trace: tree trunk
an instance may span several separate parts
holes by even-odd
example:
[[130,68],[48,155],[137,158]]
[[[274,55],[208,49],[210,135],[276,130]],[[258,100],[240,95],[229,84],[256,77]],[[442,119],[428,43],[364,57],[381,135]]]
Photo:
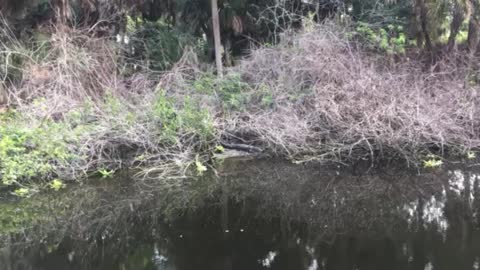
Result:
[[69,0],[54,0],[53,3],[54,8],[55,6],[55,10],[57,18],[57,22],[62,25],[66,23],[68,18],[70,17],[69,10],[70,6],[69,5]]
[[428,52],[433,52],[433,47],[430,35],[428,31],[428,10],[425,3],[425,0],[416,0],[419,8],[420,14],[420,23],[425,42],[425,47]]
[[474,56],[478,49],[479,41],[480,19],[480,5],[479,0],[468,0],[471,7],[471,12],[469,22],[468,35],[467,42],[469,53],[470,54],[468,60],[467,73],[465,77],[464,86],[465,88],[469,86],[472,76],[476,69],[474,66]]
[[472,10],[469,23],[468,36],[468,40],[467,40],[469,52],[473,54],[477,51],[479,42],[480,20],[480,5],[479,0],[470,0],[470,2]]
[[224,46],[225,64],[228,68],[229,67],[233,66],[232,47],[232,42],[230,37],[227,37],[224,42]]
[[212,10],[212,19],[214,38],[215,54],[215,58],[218,76],[221,77],[223,76],[223,69],[222,60],[221,45],[220,26],[218,10],[218,5],[217,0],[211,0]]
[[426,46],[425,47],[428,52],[432,52],[433,47],[431,39],[428,30],[428,10],[425,3],[425,0],[414,0],[414,12],[417,46],[420,47]]
[[1,81],[0,82],[0,109],[6,106],[8,101],[8,97],[6,89]]
[[448,51],[451,51],[455,46],[456,38],[459,32],[461,26],[465,18],[465,13],[464,8],[460,2],[459,0],[455,1],[453,13],[453,18],[450,27],[450,34],[447,47]]

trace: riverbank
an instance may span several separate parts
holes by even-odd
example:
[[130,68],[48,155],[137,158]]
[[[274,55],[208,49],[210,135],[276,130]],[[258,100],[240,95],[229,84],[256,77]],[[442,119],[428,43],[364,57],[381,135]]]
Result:
[[49,52],[42,58],[24,57],[22,81],[7,88],[11,108],[1,115],[0,140],[0,165],[4,189],[25,197],[46,188],[60,190],[66,184],[93,176],[108,178],[121,168],[134,168],[141,172],[142,177],[159,179],[202,174],[214,169],[213,155],[231,147],[301,163],[310,161],[348,163],[366,159],[373,163],[387,159],[407,160],[413,166],[438,167],[447,158],[462,160],[475,159],[480,143],[479,87],[466,65],[439,60],[436,70],[425,71],[421,62],[405,57],[392,65],[381,56],[365,50],[349,38],[349,32],[345,29],[326,24],[308,29],[301,33],[291,33],[279,46],[258,48],[220,79],[197,63],[195,55],[187,51],[182,59],[169,71],[161,73],[125,70],[132,67],[131,63],[123,63],[110,40],[86,37],[84,32],[73,30],[53,32],[45,49]]

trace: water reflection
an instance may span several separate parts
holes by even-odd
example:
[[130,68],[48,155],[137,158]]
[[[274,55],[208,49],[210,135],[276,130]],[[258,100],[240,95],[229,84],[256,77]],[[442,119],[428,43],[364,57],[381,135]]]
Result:
[[457,167],[420,173],[396,167],[380,170],[341,168],[336,166],[302,165],[265,161],[239,165],[226,165],[217,174],[220,178],[208,177],[165,187],[146,182],[118,187],[113,193],[111,189],[103,187],[87,191],[89,200],[82,200],[81,208],[72,207],[76,218],[60,222],[59,226],[66,226],[64,239],[59,246],[40,244],[20,249],[13,245],[4,250],[0,263],[0,270],[160,270],[217,269],[228,270],[239,269],[378,270],[392,269],[405,270],[480,269],[480,232],[478,225],[480,198],[480,178],[475,168],[466,169]]

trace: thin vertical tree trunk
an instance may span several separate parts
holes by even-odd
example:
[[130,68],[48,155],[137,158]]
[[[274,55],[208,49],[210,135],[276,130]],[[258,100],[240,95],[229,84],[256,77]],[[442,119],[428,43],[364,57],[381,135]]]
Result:
[[62,25],[63,25],[66,23],[67,19],[69,16],[69,0],[55,0],[53,1],[53,5],[55,8],[56,15],[57,17],[57,22]]
[[453,13],[453,18],[450,27],[450,34],[447,47],[450,52],[455,46],[456,40],[456,38],[459,32],[461,26],[465,18],[465,12],[463,7],[459,0],[455,1]]
[[5,106],[6,106],[8,102],[8,98],[7,91],[2,82],[0,80],[0,109]]
[[425,0],[417,0],[419,7],[420,15],[420,19],[421,29],[423,33],[424,37],[426,50],[431,53],[433,52],[433,46],[430,35],[428,31],[428,10],[425,3]]
[[417,46],[421,47],[425,46],[426,52],[432,52],[433,47],[432,43],[431,38],[428,31],[428,10],[426,6],[425,0],[414,0],[414,8],[413,6],[415,16],[416,32]]
[[223,75],[222,55],[221,50],[221,45],[220,26],[218,10],[218,4],[217,0],[211,0],[212,10],[212,19],[214,38],[215,54],[215,58],[218,76],[222,77]]
[[233,66],[233,60],[231,51],[232,47],[232,43],[230,38],[228,36],[226,39],[225,37],[224,46],[225,64],[227,66]]
[[477,51],[479,43],[480,19],[480,5],[479,0],[470,0],[472,10],[469,23],[468,36],[468,48],[471,54],[473,54]]
[[474,62],[474,56],[478,49],[479,42],[480,38],[479,34],[480,28],[480,5],[479,0],[470,0],[471,12],[469,21],[469,25],[467,42],[469,53],[467,72],[464,83],[465,88],[469,86],[472,75],[475,71]]

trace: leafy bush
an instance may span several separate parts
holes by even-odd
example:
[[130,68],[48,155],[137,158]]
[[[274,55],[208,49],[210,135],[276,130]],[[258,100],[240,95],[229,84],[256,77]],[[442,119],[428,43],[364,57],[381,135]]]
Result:
[[241,80],[241,78],[239,74],[232,73],[223,78],[217,78],[212,74],[205,74],[193,82],[193,87],[197,93],[205,94],[214,95],[218,97],[224,109],[229,110],[244,110],[249,101],[248,93],[249,85]]
[[385,27],[375,28],[368,24],[363,22],[359,22],[356,27],[354,34],[367,48],[380,51],[385,52],[389,54],[400,53],[405,53],[405,49],[407,44],[407,37],[405,32],[403,26],[399,25],[394,25],[390,24]]
[[50,179],[56,174],[58,167],[65,167],[68,162],[75,157],[70,152],[67,145],[65,132],[66,128],[61,124],[46,121],[40,127],[30,127],[20,124],[22,120],[14,119],[7,122],[3,122],[0,128],[0,173],[3,185],[8,186],[22,186],[36,179]]
[[184,132],[197,135],[200,137],[200,141],[207,142],[213,138],[215,131],[213,123],[213,119],[208,110],[204,108],[201,108],[200,104],[195,103],[191,99],[187,97],[184,102],[183,108],[180,114],[179,120],[180,126]]
[[166,96],[164,92],[161,92],[156,98],[156,100],[153,104],[151,110],[151,116],[153,117],[153,121],[159,124],[161,132],[161,139],[170,142],[175,142],[178,129],[179,129],[179,125],[177,112],[174,104],[174,100]]
[[171,143],[176,142],[181,135],[182,134],[191,134],[199,136],[200,141],[205,142],[212,139],[214,135],[214,131],[213,120],[208,110],[201,108],[198,103],[193,102],[190,98],[186,97],[181,108],[176,107],[173,99],[166,96],[164,92],[161,92],[158,96],[151,109],[151,114],[153,118],[161,127],[160,134],[161,139]]

